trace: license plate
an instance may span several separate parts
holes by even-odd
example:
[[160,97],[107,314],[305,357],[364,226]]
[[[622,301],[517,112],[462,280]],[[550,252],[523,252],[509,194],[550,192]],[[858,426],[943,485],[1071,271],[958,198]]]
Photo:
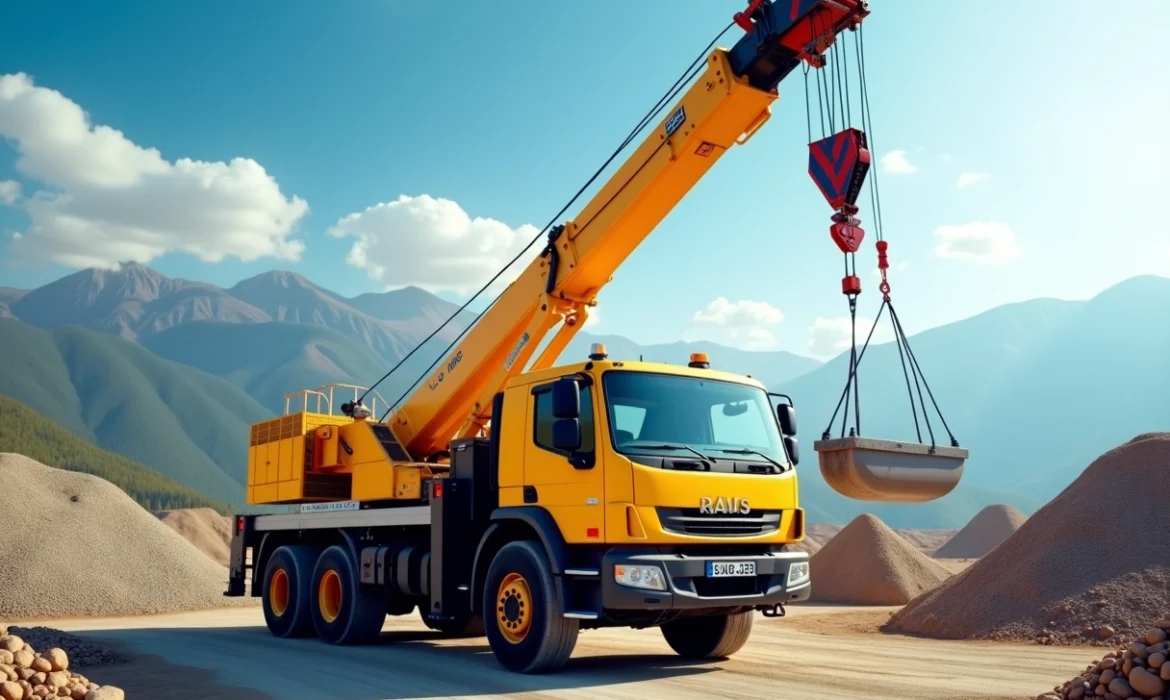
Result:
[[707,577],[735,577],[756,576],[755,561],[723,562],[708,561],[706,565],[706,573]]

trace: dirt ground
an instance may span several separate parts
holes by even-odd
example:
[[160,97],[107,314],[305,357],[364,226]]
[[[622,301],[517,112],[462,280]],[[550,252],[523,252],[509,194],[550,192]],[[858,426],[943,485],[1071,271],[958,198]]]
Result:
[[126,688],[129,698],[300,699],[376,700],[406,698],[547,698],[610,699],[660,697],[687,699],[806,699],[841,700],[861,697],[915,700],[1017,700],[1034,697],[1085,666],[1096,650],[993,643],[943,642],[879,633],[877,628],[895,608],[862,608],[804,604],[791,606],[785,619],[757,619],[751,642],[735,657],[723,662],[690,663],[676,657],[656,630],[601,629],[582,633],[572,660],[561,673],[524,677],[498,668],[484,639],[440,640],[413,617],[388,618],[380,644],[337,649],[313,640],[279,640],[267,634],[259,608],[230,609],[147,617],[33,622],[107,641],[136,659],[129,664],[90,669],[90,678]]

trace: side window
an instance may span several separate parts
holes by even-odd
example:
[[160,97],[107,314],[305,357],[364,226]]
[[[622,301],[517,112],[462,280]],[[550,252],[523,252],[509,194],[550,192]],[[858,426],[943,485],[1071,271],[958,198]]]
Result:
[[646,409],[640,406],[624,405],[613,405],[613,432],[619,447],[625,443],[640,439],[641,430],[647,413]]
[[765,428],[767,417],[761,416],[758,404],[754,400],[736,403],[713,405],[710,412],[713,443],[762,447],[768,447],[770,442]]
[[[543,391],[535,395],[535,430],[534,441],[537,446],[552,451],[557,452],[553,446],[552,432],[555,419],[552,412],[552,396],[551,391]],[[581,413],[579,418],[581,427],[581,452],[590,452],[594,450],[594,423],[591,393],[588,387],[582,387],[580,395]]]

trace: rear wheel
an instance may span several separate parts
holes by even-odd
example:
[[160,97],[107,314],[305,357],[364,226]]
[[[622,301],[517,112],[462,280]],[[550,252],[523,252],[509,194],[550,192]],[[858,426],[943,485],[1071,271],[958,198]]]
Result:
[[357,569],[346,549],[340,546],[331,546],[318,557],[312,577],[312,621],[319,637],[330,644],[340,645],[365,643],[377,637],[385,621],[387,605],[384,595],[360,585]]
[[315,553],[312,548],[305,546],[282,546],[275,550],[266,564],[262,592],[262,606],[267,626],[273,635],[285,638],[311,636],[314,631],[310,612],[311,582]]
[[495,657],[506,669],[524,673],[539,673],[555,670],[563,666],[570,657],[578,636],[579,624],[577,620],[565,618],[544,551],[531,541],[507,543],[494,557],[487,573],[483,594],[483,609],[486,619],[485,632]]
[[664,638],[674,651],[681,656],[689,658],[724,658],[732,655],[744,646],[750,635],[754,618],[752,610],[747,612],[698,617],[684,618],[665,623],[661,627]]

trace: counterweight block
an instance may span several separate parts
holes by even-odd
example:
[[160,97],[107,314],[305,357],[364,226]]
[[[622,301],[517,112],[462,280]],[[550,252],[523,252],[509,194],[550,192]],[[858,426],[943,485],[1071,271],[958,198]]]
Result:
[[812,445],[818,456],[822,476],[833,489],[844,496],[863,501],[916,503],[935,500],[949,494],[960,481],[968,453],[966,448],[937,446],[908,442],[860,437],[818,440]]

